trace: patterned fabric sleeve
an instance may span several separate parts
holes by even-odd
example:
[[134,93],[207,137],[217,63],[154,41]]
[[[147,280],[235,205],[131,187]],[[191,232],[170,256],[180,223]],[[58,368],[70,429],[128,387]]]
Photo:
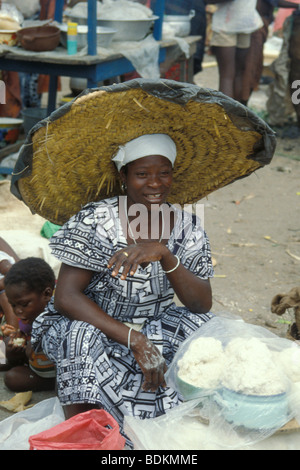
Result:
[[211,252],[209,240],[206,233],[199,223],[199,219],[193,217],[192,229],[187,231],[185,248],[182,254],[181,261],[188,270],[192,271],[197,276],[203,279],[214,277],[214,272],[212,264]]
[[84,207],[81,211],[74,216],[58,230],[50,240],[50,246],[52,250],[52,254],[62,262],[66,264],[99,272],[106,267],[108,259],[105,250],[109,256],[111,243],[107,236],[104,239],[105,230],[101,230],[101,238],[97,232],[97,227],[101,217],[102,224],[112,216],[109,213],[109,207],[104,206],[102,211],[96,211],[97,207],[95,203],[90,203]]

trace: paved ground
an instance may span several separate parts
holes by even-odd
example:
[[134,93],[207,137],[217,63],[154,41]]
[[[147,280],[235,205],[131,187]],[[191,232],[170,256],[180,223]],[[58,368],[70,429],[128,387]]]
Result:
[[[0,372],[0,401],[4,400],[8,400],[12,398],[15,394],[15,393],[8,390],[4,384],[4,372]],[[41,401],[55,396],[55,392],[35,392],[32,396],[32,400],[30,401],[30,405],[35,404]],[[6,408],[0,407],[0,421],[1,421],[11,416],[12,416],[12,412],[5,409]]]

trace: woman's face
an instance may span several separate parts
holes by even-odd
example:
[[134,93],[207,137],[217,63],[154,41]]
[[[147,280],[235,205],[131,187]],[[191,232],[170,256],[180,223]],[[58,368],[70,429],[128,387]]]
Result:
[[122,181],[126,183],[127,191],[128,205],[136,203],[143,204],[149,209],[152,204],[163,204],[166,200],[171,188],[173,176],[172,164],[167,158],[159,155],[150,155],[136,160],[128,165],[127,175],[122,169],[120,173]]

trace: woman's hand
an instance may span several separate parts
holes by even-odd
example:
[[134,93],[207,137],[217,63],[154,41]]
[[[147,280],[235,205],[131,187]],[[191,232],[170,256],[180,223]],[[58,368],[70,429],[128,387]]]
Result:
[[135,245],[129,245],[124,249],[120,250],[113,255],[109,261],[107,268],[113,268],[112,275],[117,276],[121,268],[123,269],[121,276],[122,281],[126,278],[129,273],[132,277],[136,271],[139,265],[147,264],[150,262],[160,261],[168,249],[165,245],[159,242],[145,242],[143,243],[139,243]]
[[184,305],[191,311],[197,313],[205,313],[210,310],[212,303],[212,297],[209,279],[202,279],[194,275],[194,273],[188,270],[180,263],[177,265],[177,259],[167,246],[159,242],[145,242],[134,245],[130,245],[114,254],[109,261],[107,268],[113,268],[111,276],[117,276],[122,268],[121,280],[125,280],[128,274],[132,275],[136,272],[138,265],[148,264],[150,262],[160,261],[162,268],[166,273],[171,284],[177,296],[183,305]]
[[165,361],[163,357],[155,345],[143,334],[132,331],[131,350],[144,375],[144,381],[142,387],[145,391],[149,390],[155,392],[159,386],[166,386],[164,376],[167,369]]

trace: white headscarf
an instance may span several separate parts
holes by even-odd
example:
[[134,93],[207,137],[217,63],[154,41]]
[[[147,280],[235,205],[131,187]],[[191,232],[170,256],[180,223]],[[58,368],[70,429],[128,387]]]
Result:
[[120,147],[116,155],[111,160],[116,164],[118,171],[127,164],[140,158],[151,155],[160,155],[166,157],[171,162],[173,168],[177,152],[175,143],[167,134],[147,134],[132,140]]

